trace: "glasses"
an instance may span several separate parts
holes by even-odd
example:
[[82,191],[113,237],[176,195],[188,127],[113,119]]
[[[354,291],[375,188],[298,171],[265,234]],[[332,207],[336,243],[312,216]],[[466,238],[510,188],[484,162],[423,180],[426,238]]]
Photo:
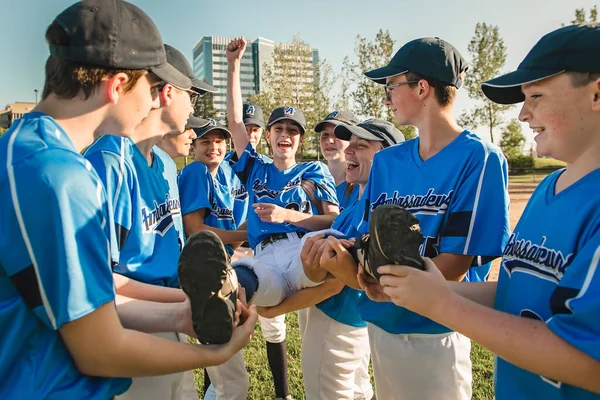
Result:
[[390,96],[391,89],[404,85],[409,84],[416,83],[420,82],[417,80],[412,80],[414,81],[409,81],[397,83],[387,84],[384,86],[386,98],[387,101],[391,101],[391,94]]
[[[194,91],[191,90],[187,90],[179,89],[184,91],[189,95],[192,108],[193,106],[194,108],[198,101],[199,100],[200,94]],[[168,83],[164,82],[157,86],[157,91],[159,94]]]
[[199,99],[200,94],[196,92],[191,90],[189,90],[185,91],[189,94],[192,107],[195,107]]

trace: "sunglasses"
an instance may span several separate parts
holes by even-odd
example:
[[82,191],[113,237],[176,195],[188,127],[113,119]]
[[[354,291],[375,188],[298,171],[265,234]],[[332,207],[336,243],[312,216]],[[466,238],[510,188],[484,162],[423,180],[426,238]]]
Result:
[[414,81],[409,81],[397,83],[387,84],[384,86],[386,99],[387,101],[391,101],[391,96],[390,94],[391,90],[397,87],[405,85],[420,82],[417,80],[412,80]]

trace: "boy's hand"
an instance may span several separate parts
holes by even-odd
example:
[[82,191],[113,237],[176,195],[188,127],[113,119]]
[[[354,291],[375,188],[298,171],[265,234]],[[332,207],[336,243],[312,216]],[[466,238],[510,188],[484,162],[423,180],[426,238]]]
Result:
[[277,223],[281,224],[287,222],[288,216],[288,209],[278,206],[274,204],[266,203],[253,203],[252,206],[254,211],[262,222]]
[[[253,336],[256,323],[258,319],[258,314],[255,306],[251,305],[249,308],[241,307],[239,321],[245,321],[237,325],[234,329],[232,335],[231,340],[225,345],[228,351],[229,358],[244,348],[251,340]],[[238,305],[242,305],[240,301]]]
[[384,288],[377,279],[366,273],[362,264],[359,264],[357,279],[361,288],[365,291],[366,295],[372,300],[378,302],[392,302],[391,298],[384,292]]
[[430,314],[433,309],[447,302],[449,298],[455,294],[442,274],[431,259],[423,257],[425,271],[406,266],[392,265],[379,266],[378,272],[384,275],[380,278],[380,283],[383,287],[383,291],[390,299],[395,304],[409,309],[413,311],[426,316]]
[[227,45],[226,55],[228,62],[240,61],[245,51],[247,43],[246,39],[242,36],[234,39]]

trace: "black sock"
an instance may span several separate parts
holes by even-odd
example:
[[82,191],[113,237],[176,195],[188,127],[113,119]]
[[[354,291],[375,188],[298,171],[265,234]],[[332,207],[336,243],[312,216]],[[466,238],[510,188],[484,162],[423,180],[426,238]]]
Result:
[[258,279],[256,275],[252,270],[245,266],[240,265],[233,268],[236,273],[238,282],[239,282],[240,286],[244,288],[246,293],[246,298],[249,302],[258,288],[259,283]]
[[286,342],[285,341],[278,343],[266,343],[267,356],[274,383],[275,391],[275,397],[284,398],[289,395],[287,359]]
[[205,397],[207,391],[211,383],[211,381],[206,368],[203,369],[204,373],[204,377],[203,392],[203,397]]

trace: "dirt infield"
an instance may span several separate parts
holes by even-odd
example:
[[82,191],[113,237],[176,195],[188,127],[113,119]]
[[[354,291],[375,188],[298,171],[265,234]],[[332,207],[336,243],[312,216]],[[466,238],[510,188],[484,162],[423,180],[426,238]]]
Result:
[[[530,197],[537,185],[532,183],[516,183],[514,184],[509,184],[510,208],[509,217],[511,230],[514,229]],[[493,263],[489,280],[497,280],[499,269],[500,259],[496,259]]]

